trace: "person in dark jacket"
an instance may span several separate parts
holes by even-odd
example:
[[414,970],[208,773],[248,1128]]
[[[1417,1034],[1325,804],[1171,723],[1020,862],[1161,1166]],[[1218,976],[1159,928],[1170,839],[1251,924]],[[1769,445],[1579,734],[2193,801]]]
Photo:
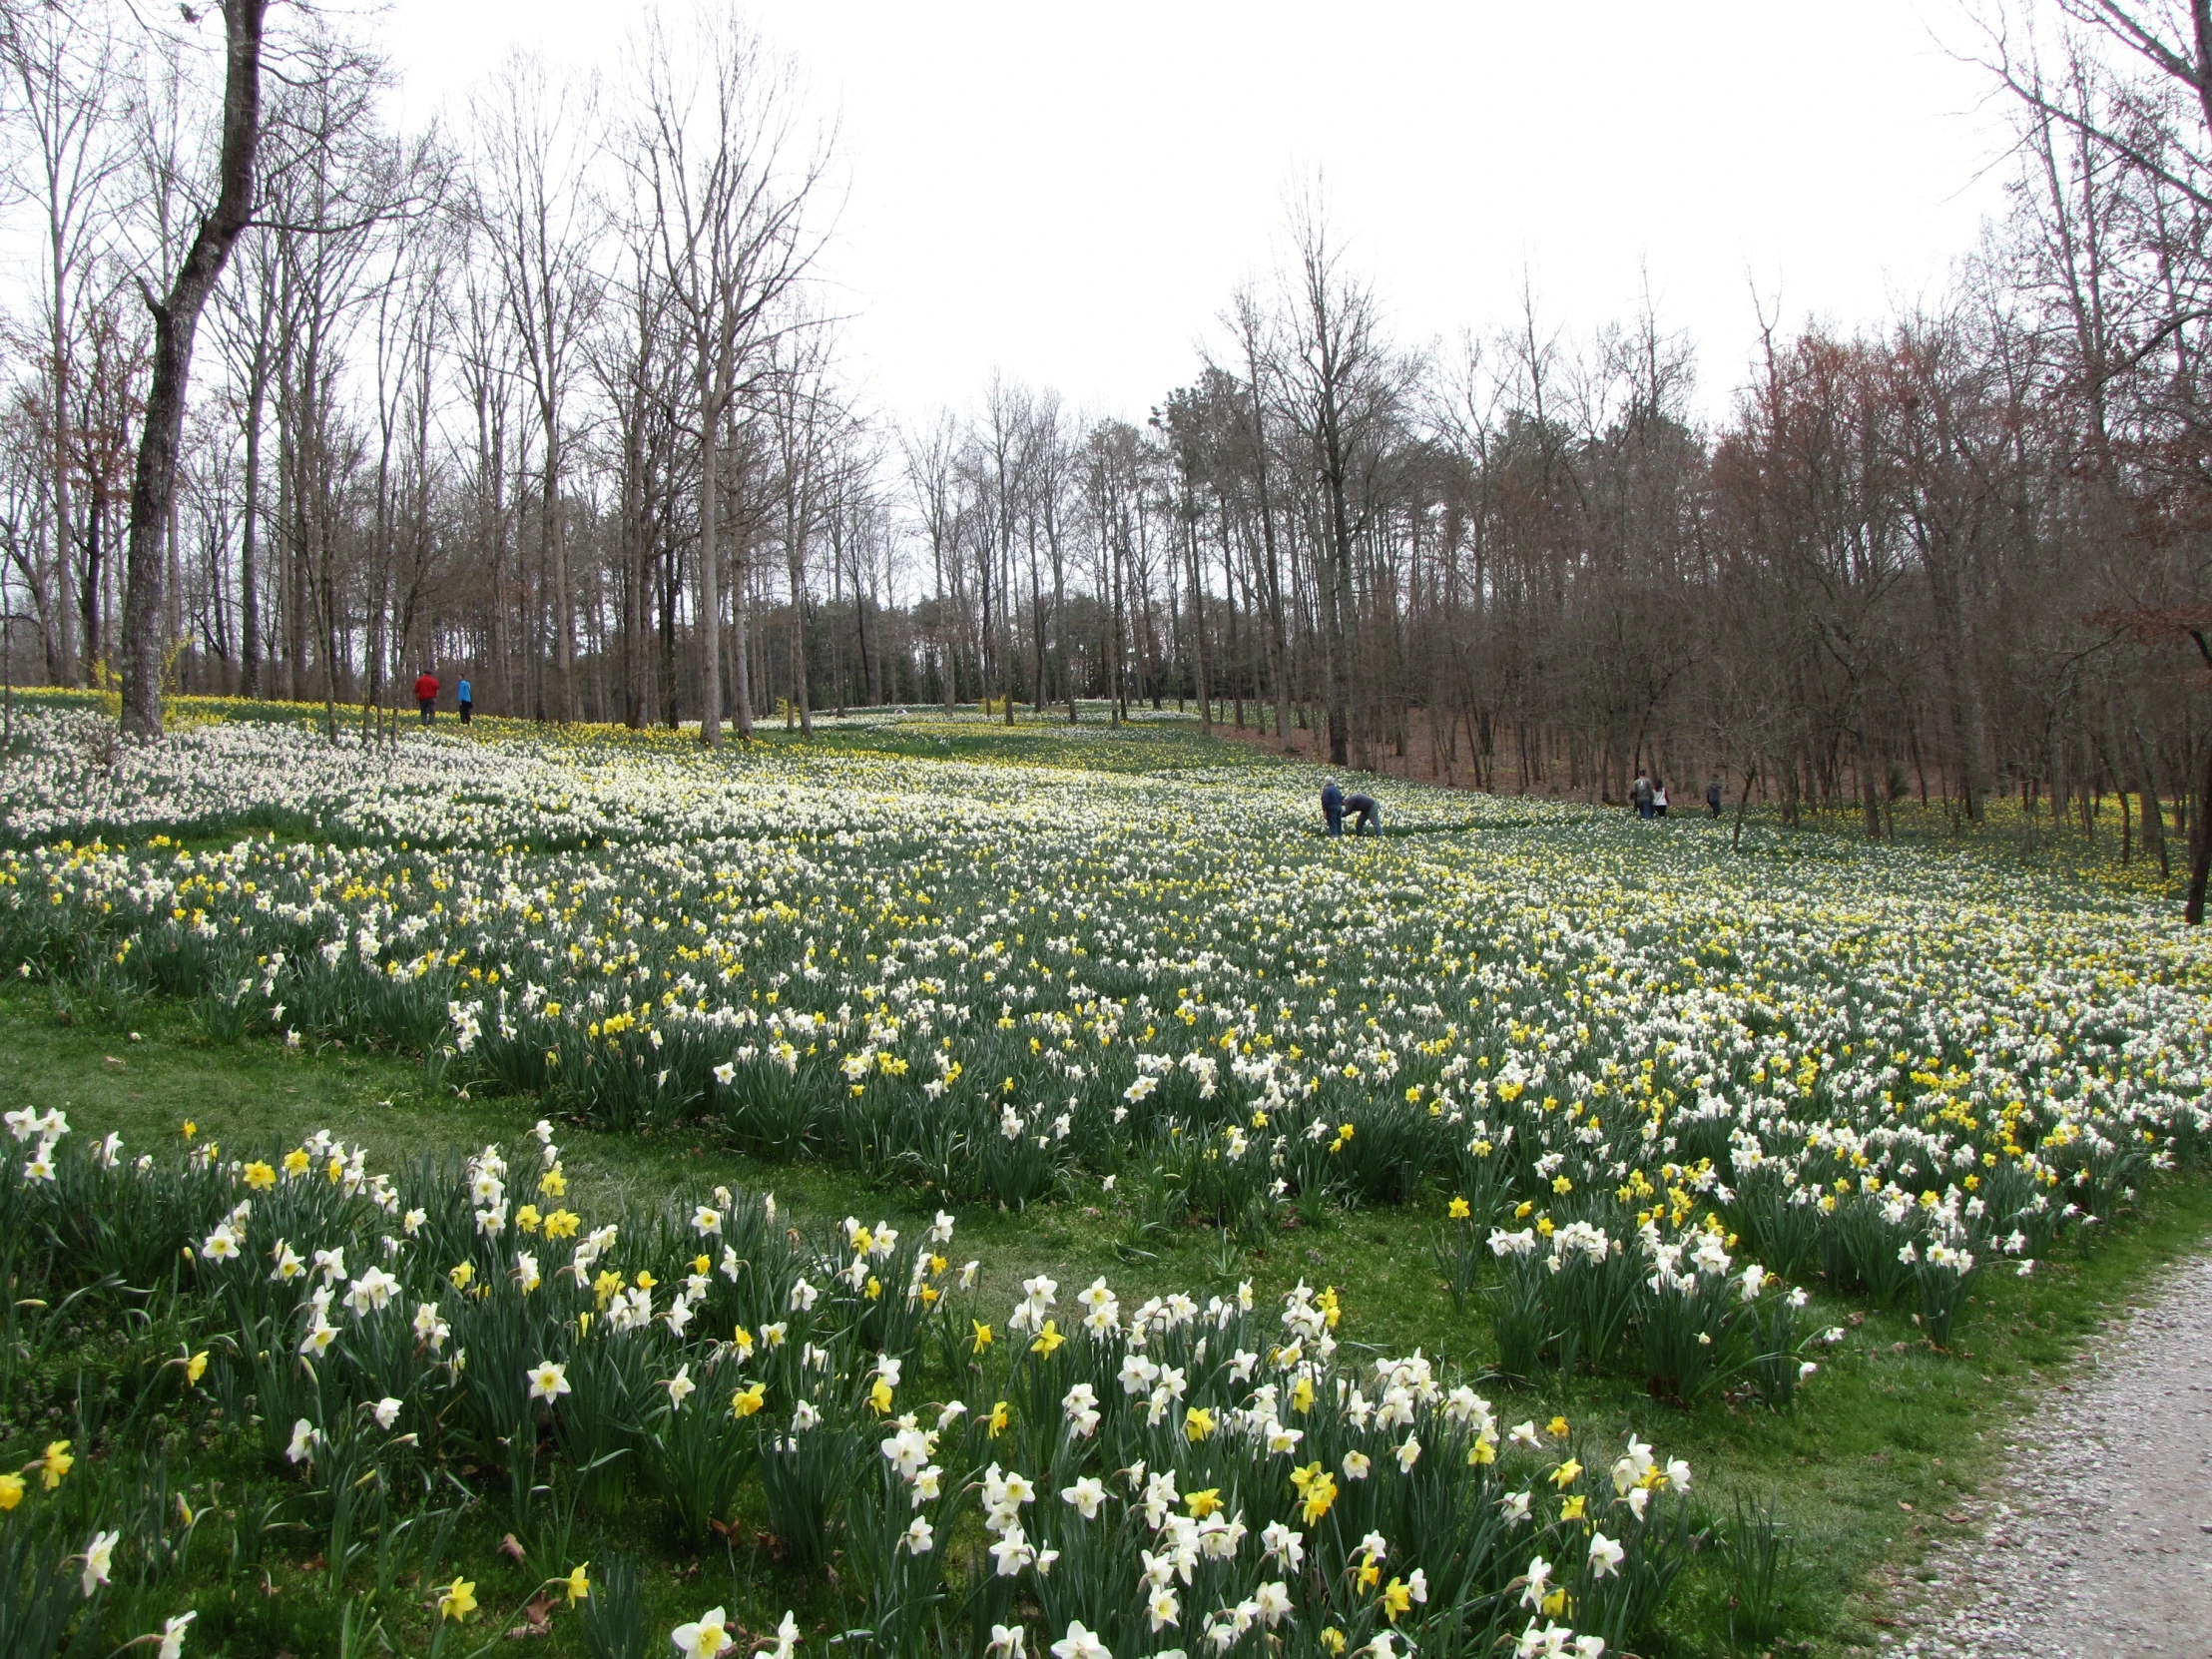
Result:
[[425,726],[432,724],[439,685],[437,678],[426,667],[418,677],[414,685],[414,694],[421,714],[421,723]]
[[1325,781],[1321,796],[1321,803],[1325,818],[1328,835],[1339,835],[1343,834],[1343,820],[1346,804],[1345,797],[1335,778],[1331,777]]
[[1717,820],[1722,816],[1723,788],[1721,781],[1717,777],[1709,781],[1706,793],[1706,801],[1712,818]]
[[1630,788],[1630,800],[1640,819],[1650,819],[1653,815],[1654,792],[1652,782],[1645,773],[1639,772]]
[[1345,799],[1344,809],[1357,817],[1354,833],[1362,834],[1371,832],[1381,834],[1382,821],[1379,804],[1371,797],[1363,793],[1355,793]]

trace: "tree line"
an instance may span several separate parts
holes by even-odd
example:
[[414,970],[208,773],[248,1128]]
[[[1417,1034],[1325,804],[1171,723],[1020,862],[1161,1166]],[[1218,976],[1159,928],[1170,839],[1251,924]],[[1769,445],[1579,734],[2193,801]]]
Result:
[[[1700,418],[1693,344],[1655,317],[1572,330],[1535,300],[1451,343],[1400,339],[1316,194],[1290,206],[1275,274],[1226,295],[1189,377],[1142,416],[1078,411],[1056,392],[991,376],[961,410],[901,421],[865,405],[823,264],[837,158],[793,69],[733,11],[648,15],[591,76],[515,56],[449,122],[402,132],[374,45],[304,11],[256,48],[278,68],[257,110],[249,211],[225,196],[243,0],[217,7],[233,51],[214,52],[204,22],[146,23],[124,6],[8,0],[0,8],[13,246],[27,272],[0,335],[0,525],[11,671],[69,686],[104,682],[315,700],[372,721],[420,667],[471,676],[479,709],[543,720],[698,726],[705,743],[855,707],[961,703],[1112,720],[1170,703],[1268,746],[1489,789],[1618,799],[1638,769],[1801,813],[1842,810],[1878,837],[1908,800],[1972,821],[2004,795],[2046,826],[2112,831],[2160,862],[2186,837],[2201,898],[2212,777],[2205,550],[2212,500],[2205,355],[2212,312],[2212,39],[2119,0],[2065,0],[1978,15],[1974,44],[2014,115],[2009,202],[1935,298],[1857,326],[1763,315],[1759,352],[1720,416]],[[212,263],[195,389],[162,405],[165,304]]]

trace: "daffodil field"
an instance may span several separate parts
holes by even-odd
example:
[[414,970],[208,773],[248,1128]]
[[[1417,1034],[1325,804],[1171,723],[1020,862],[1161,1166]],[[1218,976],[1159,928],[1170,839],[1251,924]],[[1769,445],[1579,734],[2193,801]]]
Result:
[[[1700,1652],[1675,1609],[1685,1576],[1756,1572],[1765,1531],[1718,1511],[1663,1433],[1601,1432],[1542,1401],[1611,1378],[1670,1419],[1822,1412],[1825,1362],[1870,1310],[1948,1355],[1991,1289],[2088,1249],[2164,1176],[2202,1163],[2212,955],[2156,892],[1751,826],[1733,848],[1725,828],[1392,786],[1383,836],[1322,836],[1312,771],[1161,726],[1030,728],[992,748],[980,723],[883,716],[715,758],[674,734],[413,731],[382,747],[287,720],[209,719],[145,749],[118,748],[93,712],[22,712],[0,787],[0,966],[77,1019],[150,998],[185,1005],[208,1042],[404,1053],[432,1100],[518,1099],[538,1128],[462,1159],[344,1142],[306,1121],[282,1144],[129,1143],[89,1111],[13,1109],[0,1201],[0,1653],[274,1652],[231,1607],[279,1562],[335,1610],[334,1652],[476,1653],[512,1634],[601,1659],[761,1648],[1017,1658]],[[751,1167],[818,1166],[920,1226],[780,1210],[770,1191],[713,1182],[614,1207],[572,1188],[561,1141],[678,1131]],[[1418,1218],[1434,1321],[1474,1363],[1363,1341],[1359,1276],[1321,1284],[1284,1270],[1296,1241],[1350,1213]],[[964,1258],[962,1221],[1076,1210],[1124,1218],[1125,1281],[1059,1282],[1046,1261]],[[1219,1242],[1210,1285],[1160,1283],[1148,1243],[1193,1228]],[[1764,1590],[1723,1584],[1723,1642],[1765,1652]],[[490,1538],[508,1545],[507,1605],[478,1596]]]

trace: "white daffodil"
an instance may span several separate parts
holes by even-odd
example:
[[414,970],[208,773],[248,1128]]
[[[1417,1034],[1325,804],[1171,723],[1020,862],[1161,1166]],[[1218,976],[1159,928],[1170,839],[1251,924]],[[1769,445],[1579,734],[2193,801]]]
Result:
[[699,1620],[680,1625],[672,1632],[672,1639],[678,1653],[685,1659],[714,1659],[736,1645],[729,1634],[725,1609],[718,1606],[705,1613]]
[[542,1361],[527,1373],[528,1397],[533,1400],[541,1399],[550,1403],[571,1392],[571,1387],[562,1365],[548,1361]]
[[1593,1578],[1601,1579],[1616,1573],[1625,1557],[1625,1550],[1622,1544],[1605,1536],[1601,1530],[1593,1533],[1587,1552]]
[[287,1460],[295,1464],[312,1461],[314,1447],[321,1439],[320,1431],[307,1419],[302,1417],[295,1421],[285,1453]]
[[84,1552],[81,1585],[83,1595],[88,1598],[95,1594],[97,1589],[110,1583],[114,1551],[120,1539],[120,1531],[109,1530],[97,1532]]

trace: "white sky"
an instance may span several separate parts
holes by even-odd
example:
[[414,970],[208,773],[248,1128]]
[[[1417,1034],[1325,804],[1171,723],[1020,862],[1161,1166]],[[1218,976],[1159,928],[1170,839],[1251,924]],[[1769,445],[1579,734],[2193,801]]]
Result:
[[[1079,407],[1136,416],[1195,372],[1195,349],[1238,280],[1271,270],[1287,193],[1320,168],[1338,221],[1404,341],[1490,330],[1514,316],[1524,271],[1549,321],[1578,332],[1634,313],[1647,276],[1661,322],[1697,342],[1703,410],[1721,412],[1755,342],[1754,285],[1795,324],[1814,314],[1851,327],[1933,292],[2001,203],[2001,112],[1978,72],[1949,58],[1931,34],[1966,39],[1956,0],[1363,0],[1122,1],[1114,6],[930,0],[758,0],[748,14],[799,66],[822,113],[839,120],[846,189],[829,267],[852,312],[850,365],[881,407],[901,416],[973,401],[991,372],[1058,388]],[[392,0],[366,24],[394,55],[412,112],[458,101],[516,45],[571,63],[614,64],[624,6],[569,0]]]

